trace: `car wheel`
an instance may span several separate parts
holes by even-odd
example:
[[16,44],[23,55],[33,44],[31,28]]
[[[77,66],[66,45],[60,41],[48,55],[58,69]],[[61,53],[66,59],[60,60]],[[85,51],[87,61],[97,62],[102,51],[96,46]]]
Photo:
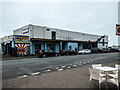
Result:
[[43,57],[44,58],[47,56],[44,54]]

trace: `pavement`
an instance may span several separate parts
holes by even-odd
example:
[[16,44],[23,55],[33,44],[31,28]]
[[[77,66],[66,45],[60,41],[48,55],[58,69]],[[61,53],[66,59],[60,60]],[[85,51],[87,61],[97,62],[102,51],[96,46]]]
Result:
[[14,60],[18,59],[16,60],[20,59],[31,58],[38,58],[37,54],[36,56],[34,55],[33,55],[29,56],[31,55],[23,56],[12,56],[8,54],[3,55],[2,53],[1,57],[2,55],[2,61],[10,60]]
[[[58,71],[46,73],[39,75],[30,76],[24,77],[20,77],[11,79],[3,80],[3,88],[15,88],[15,90],[17,90],[17,88],[82,88],[80,89],[84,88],[88,89],[92,88],[92,89],[96,90],[98,89],[98,85],[97,83],[99,82],[91,83],[89,81],[89,67],[90,69],[91,65],[84,65],[86,66],[75,68],[69,69],[61,71]],[[108,86],[115,90],[117,88],[114,85],[108,84]],[[118,63],[116,62],[112,63],[103,64],[109,66],[114,66],[115,63]],[[102,84],[103,88],[105,88],[105,83]]]

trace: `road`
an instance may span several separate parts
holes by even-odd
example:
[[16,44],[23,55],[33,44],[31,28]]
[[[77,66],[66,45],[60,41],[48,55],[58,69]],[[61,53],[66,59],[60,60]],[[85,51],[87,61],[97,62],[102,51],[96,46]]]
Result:
[[47,73],[45,72],[57,71],[65,69],[68,69],[78,67],[88,64],[99,63],[104,64],[110,62],[118,62],[118,53],[105,53],[101,54],[95,54],[79,55],[63,56],[54,57],[40,58],[31,58],[25,59],[13,60],[5,61],[1,61],[2,63],[2,74],[3,80],[8,79],[22,77],[23,75],[23,77],[31,75],[40,74]]

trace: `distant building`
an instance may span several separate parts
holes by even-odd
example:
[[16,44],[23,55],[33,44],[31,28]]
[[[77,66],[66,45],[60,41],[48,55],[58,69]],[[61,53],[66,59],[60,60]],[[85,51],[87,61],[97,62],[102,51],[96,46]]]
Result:
[[[103,36],[90,34],[77,32],[65,30],[53,28],[40,26],[30,24],[20,28],[13,31],[14,35],[9,36],[1,38],[2,44],[2,49],[6,51],[6,53],[9,53],[9,48],[17,48],[17,54],[22,54],[24,55],[28,53],[28,52],[33,55],[37,54],[39,50],[44,49],[51,49],[57,52],[64,49],[71,49],[75,50],[90,49],[93,47],[104,48],[108,47],[108,36]],[[27,49],[27,53],[26,51]]]

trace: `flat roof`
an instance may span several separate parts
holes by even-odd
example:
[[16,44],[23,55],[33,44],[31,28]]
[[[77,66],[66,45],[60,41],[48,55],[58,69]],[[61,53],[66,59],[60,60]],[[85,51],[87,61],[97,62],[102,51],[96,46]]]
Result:
[[[78,33],[90,35],[98,36],[102,36],[104,35],[100,35],[87,33],[76,31],[66,29],[62,29],[54,28],[46,26],[42,26],[38,25],[29,24],[21,27],[22,28],[26,26],[31,26],[31,25],[40,27],[45,28],[56,30],[66,31],[69,32]],[[21,29],[19,28],[13,31],[18,31],[16,30]],[[106,34],[105,36],[107,36]]]
[[[104,35],[100,35],[87,33],[76,31],[65,29],[51,28],[53,27],[44,26],[34,25],[32,26],[36,26],[46,28],[51,29],[64,31],[76,33],[86,34],[91,35],[98,36],[102,36]],[[30,24],[28,25],[33,25],[31,24]],[[105,36],[107,36],[106,34]]]

